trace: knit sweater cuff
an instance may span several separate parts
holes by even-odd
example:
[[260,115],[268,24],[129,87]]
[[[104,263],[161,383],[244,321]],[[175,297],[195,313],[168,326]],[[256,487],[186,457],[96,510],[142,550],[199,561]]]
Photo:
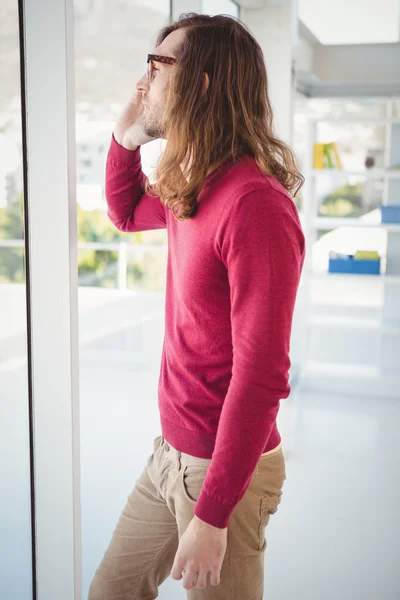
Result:
[[113,132],[112,139],[109,151],[109,156],[120,163],[129,167],[138,165],[137,164],[141,162],[140,145],[137,150],[129,150],[120,145],[116,140]]
[[236,505],[229,505],[223,504],[213,499],[203,491],[202,491],[196,504],[194,512],[198,518],[211,525],[222,529],[227,527],[229,522],[230,517]]

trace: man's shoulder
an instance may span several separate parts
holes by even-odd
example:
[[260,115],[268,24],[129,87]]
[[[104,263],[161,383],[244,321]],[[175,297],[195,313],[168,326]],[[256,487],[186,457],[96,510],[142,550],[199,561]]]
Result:
[[289,205],[294,205],[293,199],[289,193],[275,176],[262,172],[254,158],[247,156],[236,163],[232,165],[225,179],[226,190],[235,204],[253,196],[261,197],[268,201],[269,198],[281,201],[284,205],[289,201]]

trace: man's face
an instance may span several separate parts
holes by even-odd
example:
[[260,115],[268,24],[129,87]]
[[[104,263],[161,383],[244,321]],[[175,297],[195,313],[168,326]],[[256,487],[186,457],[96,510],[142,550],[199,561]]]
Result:
[[[164,63],[156,62],[152,80],[148,82],[148,77],[146,73],[137,83],[137,90],[142,92],[142,98],[144,109],[142,117],[143,127],[144,132],[151,137],[158,138],[165,138],[165,132],[162,127],[162,117],[167,95],[169,83],[173,66]],[[152,54],[172,57],[176,57],[176,50],[182,42],[185,34],[184,27],[173,32],[166,37],[160,46],[158,46]]]

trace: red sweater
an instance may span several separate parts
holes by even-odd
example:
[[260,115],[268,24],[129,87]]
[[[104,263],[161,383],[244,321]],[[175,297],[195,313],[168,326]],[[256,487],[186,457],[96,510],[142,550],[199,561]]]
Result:
[[129,232],[168,228],[168,257],[165,314],[165,333],[159,381],[158,401],[164,438],[176,449],[194,456],[213,459],[194,511],[201,520],[220,528],[226,527],[233,510],[244,495],[261,454],[277,446],[281,439],[275,422],[281,400],[289,395],[289,347],[293,312],[305,251],[304,238],[294,202],[276,178],[262,174],[254,159],[248,156],[234,163],[227,163],[207,176],[198,198],[199,205],[196,217],[178,222],[158,199],[142,193],[146,178],[141,169],[140,151],[127,151],[112,138],[106,165],[106,194],[109,218],[120,231]]

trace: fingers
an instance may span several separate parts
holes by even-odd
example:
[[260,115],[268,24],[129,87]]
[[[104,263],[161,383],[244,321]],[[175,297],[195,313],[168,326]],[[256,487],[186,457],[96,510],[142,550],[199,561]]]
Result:
[[218,586],[220,583],[220,572],[211,572],[210,578],[210,582],[211,586]]
[[211,572],[204,568],[199,570],[198,572],[193,568],[188,567],[183,560],[177,559],[172,568],[171,573],[171,578],[178,581],[182,579],[182,584],[185,590],[190,590],[195,587],[198,589],[205,589],[207,585],[208,574],[210,573],[209,581],[211,586],[218,586],[220,583],[220,573],[217,571]]
[[178,580],[182,579],[182,572],[184,568],[184,563],[178,559],[176,557],[173,567],[171,571],[171,577],[175,580],[179,581]]
[[191,569],[187,570],[189,571],[184,570],[183,573],[183,584],[184,589],[189,590],[196,586],[198,574],[197,572]]
[[[205,569],[201,569],[199,573],[193,570],[188,570],[187,572],[184,568],[183,573],[183,584],[184,589],[189,590],[193,589],[195,587],[200,590],[207,588],[207,582],[209,570]],[[214,579],[219,582],[219,578],[217,574]],[[209,580],[212,581],[212,576]],[[213,585],[218,585],[217,583]]]
[[206,588],[207,584],[207,578],[208,572],[205,570],[201,570],[198,574],[197,578],[197,582],[196,586],[198,589],[202,589]]

